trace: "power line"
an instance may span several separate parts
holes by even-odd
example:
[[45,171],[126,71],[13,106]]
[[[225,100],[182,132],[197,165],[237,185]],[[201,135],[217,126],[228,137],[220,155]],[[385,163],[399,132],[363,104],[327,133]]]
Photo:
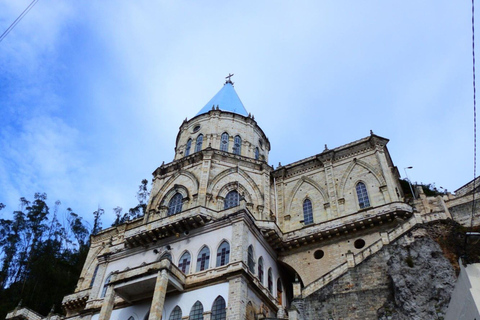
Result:
[[39,0],[33,0],[27,7],[15,20],[0,36],[0,42],[9,34],[12,29],[16,26],[38,1]]
[[475,31],[474,24],[474,0],[472,0],[472,47],[473,69],[473,89],[474,123],[474,156],[473,185],[473,194],[472,209],[470,227],[474,226],[473,225],[473,220],[475,209],[475,203],[476,181],[476,94],[475,71],[475,44],[474,29]]

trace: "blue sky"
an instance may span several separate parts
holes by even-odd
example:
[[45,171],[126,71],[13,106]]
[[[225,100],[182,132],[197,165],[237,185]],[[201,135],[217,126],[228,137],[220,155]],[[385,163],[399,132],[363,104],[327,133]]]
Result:
[[[17,209],[20,196],[32,199],[35,192],[47,192],[50,201],[61,200],[63,210],[68,207],[90,220],[91,214],[99,206],[105,209],[104,226],[113,222],[113,207],[130,208],[136,204],[135,194],[142,178],[151,179],[151,174],[161,163],[173,160],[175,138],[182,121],[195,115],[222,87],[226,74],[234,73],[235,88],[247,110],[253,114],[271,141],[270,165],[287,164],[323,151],[325,144],[333,148],[367,136],[370,130],[391,140],[388,146],[394,162],[403,177],[405,167],[413,166],[408,175],[414,181],[432,183],[452,191],[473,179],[473,109],[471,39],[471,2],[467,1],[275,1],[101,1],[94,2],[41,0],[0,44],[0,201],[7,205],[4,216]],[[31,1],[27,0],[0,0],[0,31],[4,31]]]

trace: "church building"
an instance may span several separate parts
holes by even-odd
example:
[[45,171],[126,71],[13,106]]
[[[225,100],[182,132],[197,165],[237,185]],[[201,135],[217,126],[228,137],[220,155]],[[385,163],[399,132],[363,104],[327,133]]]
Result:
[[154,169],[151,194],[144,217],[102,231],[91,238],[91,246],[75,291],[62,300],[67,319],[102,320],[115,319],[122,320],[239,319],[297,319],[292,301],[307,297],[358,264],[394,238],[398,221],[406,221],[414,216],[412,207],[405,202],[399,180],[399,172],[393,163],[387,148],[388,139],[373,134],[339,147],[324,150],[305,159],[275,168],[268,164],[270,141],[253,116],[247,111],[228,76],[224,86],[196,115],[182,123],[178,132],[173,160]]

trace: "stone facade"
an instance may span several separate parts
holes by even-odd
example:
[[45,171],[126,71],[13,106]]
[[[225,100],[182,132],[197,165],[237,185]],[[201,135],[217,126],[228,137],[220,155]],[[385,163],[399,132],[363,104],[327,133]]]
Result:
[[[386,248],[417,225],[431,221],[451,218],[449,207],[456,213],[458,204],[442,198],[428,199],[422,196],[411,205],[405,203],[398,179],[399,174],[387,150],[388,140],[372,133],[364,138],[293,163],[275,168],[268,164],[269,140],[252,116],[245,111],[234,90],[232,82],[228,82],[214,99],[213,107],[182,123],[176,140],[175,155],[172,162],[164,163],[154,171],[151,194],[144,217],[104,230],[91,238],[91,246],[75,291],[64,299],[65,319],[120,319],[131,320],[196,318],[211,319],[319,319],[328,317],[336,319],[363,319],[367,313],[371,319],[384,304],[384,300],[372,299],[387,292],[390,284],[386,280]],[[239,113],[230,108],[231,101],[243,111]]]

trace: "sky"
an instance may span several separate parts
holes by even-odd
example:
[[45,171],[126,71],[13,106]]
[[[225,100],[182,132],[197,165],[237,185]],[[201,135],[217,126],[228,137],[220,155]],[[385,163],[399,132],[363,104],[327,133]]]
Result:
[[[7,206],[0,214],[4,218],[19,208],[20,196],[32,200],[35,192],[47,192],[49,205],[60,199],[62,211],[69,207],[89,221],[97,208],[105,208],[104,227],[114,220],[113,208],[119,206],[127,210],[137,204],[136,194],[141,179],[151,180],[153,170],[173,160],[176,135],[183,120],[192,118],[222,87],[227,75],[234,72],[235,89],[245,106],[269,138],[271,145],[269,163],[277,167],[280,162],[285,165],[322,152],[326,143],[330,149],[370,135],[370,131],[389,140],[388,149],[403,178],[409,165],[408,176],[412,181],[428,183],[453,191],[473,179],[473,112],[471,2],[454,0],[354,1],[308,0],[286,1],[145,1],[141,0],[69,1],[40,0],[0,44],[0,202]],[[0,0],[0,33],[7,29],[32,0]]]

